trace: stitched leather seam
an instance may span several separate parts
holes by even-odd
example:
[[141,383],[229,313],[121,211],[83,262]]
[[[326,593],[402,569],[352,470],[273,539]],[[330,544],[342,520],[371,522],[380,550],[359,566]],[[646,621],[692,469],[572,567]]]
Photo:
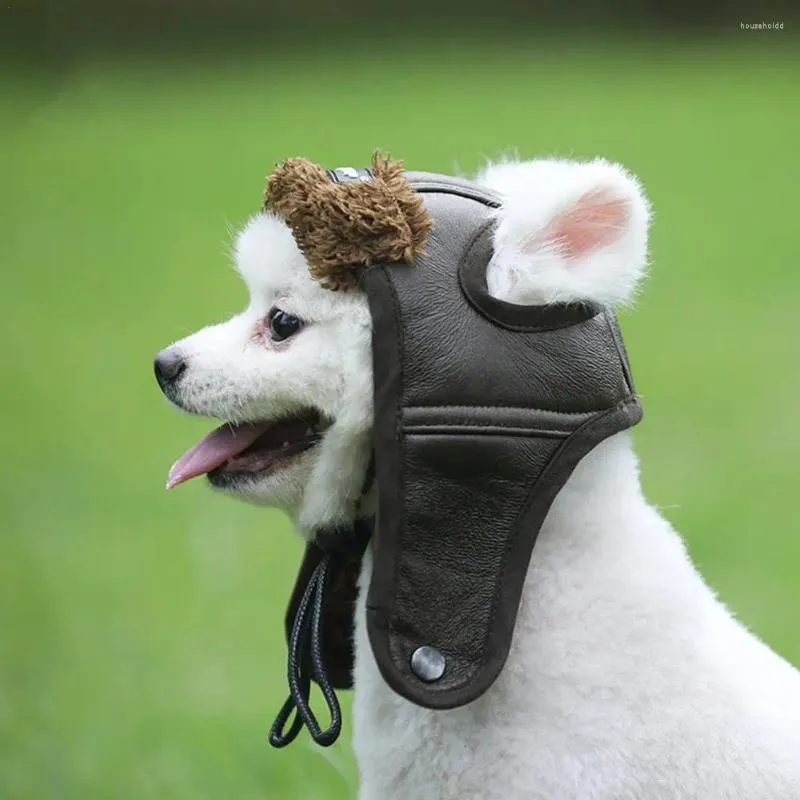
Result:
[[516,436],[546,438],[565,438],[571,435],[572,431],[552,430],[514,426],[507,426],[477,423],[468,425],[450,424],[424,424],[407,426],[402,429],[406,436],[431,436],[435,435],[448,436],[468,435],[477,436],[503,436],[512,437]]
[[491,208],[499,208],[501,205],[501,200],[489,197],[481,191],[465,187],[432,181],[411,181],[411,186],[415,191],[423,194],[428,193],[437,193],[451,194],[479,202]]
[[[398,366],[400,390],[395,399],[395,439],[397,443],[399,467],[397,476],[398,484],[398,494],[404,507],[405,502],[404,447],[404,438],[401,434],[402,428],[402,410],[404,379],[404,366],[403,359],[405,334],[402,324],[401,310],[395,286],[390,272],[386,267],[382,267],[390,292],[394,327],[397,334],[395,339],[397,348],[396,361]],[[396,602],[400,557],[394,557],[393,562],[391,586],[392,590],[392,601],[385,620],[387,630],[386,639],[388,654],[399,674],[407,673],[408,665],[401,666],[402,652],[397,651],[396,636],[401,634],[395,628]],[[395,553],[403,553],[402,542],[406,534],[402,513],[398,522],[399,531],[395,541]]]
[[624,379],[629,393],[633,394],[635,390],[627,356],[621,337],[621,334],[616,324],[612,323],[611,315],[606,314],[605,316],[609,331],[615,346],[621,365]]
[[[598,410],[593,410],[578,412],[566,412],[534,407],[506,406],[499,405],[495,406],[477,406],[455,405],[444,406],[440,405],[416,405],[414,406],[406,406],[406,412],[421,409],[432,411],[449,411],[460,410],[469,411],[473,410],[486,411],[505,410],[527,412],[539,412],[559,416],[571,417],[590,416],[594,415]],[[601,411],[607,410],[605,409],[598,409]]]

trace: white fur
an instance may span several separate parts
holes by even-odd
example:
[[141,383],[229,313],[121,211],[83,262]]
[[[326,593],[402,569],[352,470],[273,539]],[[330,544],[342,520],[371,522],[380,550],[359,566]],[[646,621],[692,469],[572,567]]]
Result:
[[[474,704],[443,713],[419,708],[394,694],[379,675],[365,632],[364,591],[356,615],[354,742],[362,779],[360,800],[538,800],[787,800],[800,797],[800,674],[742,627],[715,597],[691,564],[680,538],[642,495],[636,460],[627,434],[618,434],[586,456],[554,502],[534,548],[508,662],[494,685]],[[260,215],[251,221],[237,241],[236,260],[252,296],[245,313],[179,342],[191,363],[182,389],[181,406],[228,420],[264,419],[311,404],[335,421],[320,446],[248,491],[248,499],[285,508],[303,532],[353,517],[366,463],[372,412],[369,312],[360,293],[332,293],[312,281],[286,227],[278,220]],[[519,304],[591,299],[610,304],[629,301],[646,265],[648,206],[637,181],[620,167],[604,162],[539,161],[488,166],[480,180],[503,194],[488,281],[494,295]],[[252,335],[269,308],[276,303],[309,322],[295,338],[275,347]],[[367,585],[371,567],[368,553],[360,582]]]

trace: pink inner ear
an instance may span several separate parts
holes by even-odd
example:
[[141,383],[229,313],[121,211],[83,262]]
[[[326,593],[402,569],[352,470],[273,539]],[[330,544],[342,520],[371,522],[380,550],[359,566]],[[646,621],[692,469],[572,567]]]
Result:
[[555,247],[566,260],[575,260],[613,243],[627,228],[630,217],[630,204],[628,200],[615,196],[610,189],[595,189],[582,195],[574,205],[554,218],[527,243],[526,250],[533,252],[544,247]]

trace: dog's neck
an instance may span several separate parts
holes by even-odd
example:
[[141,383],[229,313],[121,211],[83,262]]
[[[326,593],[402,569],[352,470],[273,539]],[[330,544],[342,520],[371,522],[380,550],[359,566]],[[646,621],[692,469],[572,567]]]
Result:
[[[363,777],[363,798],[426,797],[423,783],[430,779],[459,782],[466,765],[492,738],[510,745],[531,740],[528,732],[531,722],[547,712],[541,707],[543,682],[552,682],[549,668],[563,669],[563,663],[550,661],[546,649],[568,637],[584,635],[575,620],[583,613],[584,595],[591,596],[591,587],[586,587],[606,560],[627,549],[625,539],[635,535],[637,516],[651,511],[641,495],[636,458],[626,433],[608,439],[583,459],[553,504],[535,546],[521,600],[511,650],[506,666],[494,685],[473,704],[445,713],[420,708],[394,694],[379,675],[367,637],[365,619],[365,590],[371,575],[370,553],[365,555],[356,620],[356,651],[354,715],[354,745]],[[503,797],[502,781],[493,795],[481,792],[461,796]],[[591,647],[592,632],[588,632],[586,646]]]

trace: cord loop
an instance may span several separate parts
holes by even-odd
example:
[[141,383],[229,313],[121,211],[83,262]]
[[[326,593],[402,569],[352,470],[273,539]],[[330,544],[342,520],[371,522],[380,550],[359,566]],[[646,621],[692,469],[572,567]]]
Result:
[[[305,725],[316,744],[325,747],[332,745],[339,737],[342,725],[341,710],[336,693],[331,683],[325,663],[323,649],[324,612],[331,584],[348,561],[362,555],[371,535],[371,528],[364,520],[358,520],[350,530],[321,532],[314,540],[325,553],[309,578],[292,624],[287,661],[287,677],[290,694],[276,717],[269,734],[269,742],[273,747],[280,748],[292,743]],[[318,684],[324,698],[330,720],[327,728],[323,730],[309,703],[312,678]]]

